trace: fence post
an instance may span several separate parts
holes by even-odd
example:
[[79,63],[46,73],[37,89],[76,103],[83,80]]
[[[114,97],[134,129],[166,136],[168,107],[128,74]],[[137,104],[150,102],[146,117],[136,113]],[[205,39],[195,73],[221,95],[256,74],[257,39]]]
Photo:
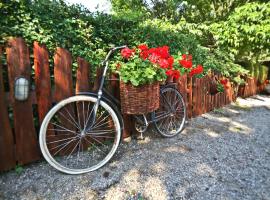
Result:
[[19,164],[24,164],[29,163],[35,160],[38,160],[40,156],[40,152],[38,147],[37,136],[34,126],[33,112],[32,107],[32,102],[30,96],[24,101],[19,101],[14,98],[14,91],[15,81],[18,77],[22,76],[30,81],[30,77],[31,69],[29,57],[29,50],[26,44],[22,38],[16,38],[8,40],[7,57],[7,61],[9,73],[10,97],[14,103],[13,106],[14,120],[14,124],[16,147],[16,157]]

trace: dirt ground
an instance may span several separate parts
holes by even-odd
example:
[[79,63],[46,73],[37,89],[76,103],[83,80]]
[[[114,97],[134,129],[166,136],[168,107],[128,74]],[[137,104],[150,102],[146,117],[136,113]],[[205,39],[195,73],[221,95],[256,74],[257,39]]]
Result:
[[239,98],[236,103],[203,115],[190,120],[182,134],[170,139],[161,137],[152,130],[148,131],[144,141],[133,140],[129,143],[121,144],[117,153],[108,164],[104,167],[94,172],[76,176],[66,175],[55,170],[44,161],[25,166],[20,173],[14,170],[0,175],[0,199],[85,199],[153,199],[157,200],[170,199],[234,199],[270,200],[270,96],[258,95],[247,99]]

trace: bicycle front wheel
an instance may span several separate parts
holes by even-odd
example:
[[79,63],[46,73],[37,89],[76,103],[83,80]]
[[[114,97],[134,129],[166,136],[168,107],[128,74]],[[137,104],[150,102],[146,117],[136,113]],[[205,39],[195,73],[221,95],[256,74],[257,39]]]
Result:
[[160,105],[159,109],[153,112],[152,115],[152,119],[154,123],[156,129],[162,136],[167,137],[172,137],[180,133],[183,129],[185,124],[186,116],[186,108],[185,103],[182,96],[179,92],[179,91],[174,88],[170,87],[166,87],[161,89],[160,94]]
[[[41,151],[44,157],[50,165],[62,172],[69,174],[81,174],[95,170],[103,166],[111,159],[120,143],[121,133],[120,123],[116,113],[109,104],[101,100],[95,118],[93,119],[94,105],[97,101],[97,98],[93,96],[73,96],[61,101],[48,112],[41,126],[39,139]],[[91,124],[91,128],[88,128],[87,124]],[[93,124],[90,122],[94,120]]]

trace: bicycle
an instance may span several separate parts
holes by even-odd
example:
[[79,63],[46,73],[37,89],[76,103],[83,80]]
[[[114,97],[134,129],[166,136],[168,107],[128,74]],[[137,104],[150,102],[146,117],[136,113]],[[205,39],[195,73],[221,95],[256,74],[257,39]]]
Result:
[[[84,92],[63,100],[58,103],[48,112],[43,121],[40,130],[39,141],[41,151],[45,159],[51,166],[60,171],[69,174],[80,174],[96,170],[105,165],[112,157],[115,153],[119,145],[124,125],[122,115],[118,108],[119,101],[110,94],[104,87],[104,83],[109,64],[109,58],[115,51],[127,47],[125,46],[119,46],[111,49],[102,63],[104,68],[100,83],[99,88],[97,93],[89,92]],[[153,122],[157,131],[164,137],[172,137],[180,133],[184,127],[186,116],[186,107],[182,96],[173,84],[161,86],[160,93],[160,105],[159,109],[151,113],[151,120],[147,119],[146,115],[141,115],[135,116],[135,127],[141,134],[146,131],[149,124]]]

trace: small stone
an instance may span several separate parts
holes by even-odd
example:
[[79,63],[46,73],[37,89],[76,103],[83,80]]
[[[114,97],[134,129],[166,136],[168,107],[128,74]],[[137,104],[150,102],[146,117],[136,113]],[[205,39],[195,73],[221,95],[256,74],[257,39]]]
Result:
[[105,178],[109,177],[109,175],[110,173],[106,171],[103,173],[103,177],[105,177]]

